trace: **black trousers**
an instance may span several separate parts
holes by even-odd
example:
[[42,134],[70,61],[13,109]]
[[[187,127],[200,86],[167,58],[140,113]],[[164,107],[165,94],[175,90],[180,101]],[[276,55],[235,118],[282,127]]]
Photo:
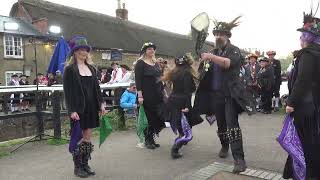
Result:
[[[239,106],[235,100],[230,97],[225,97],[224,95],[217,93],[216,93],[212,96],[215,98],[210,100],[213,102],[214,111],[217,119],[218,130],[218,134],[221,133],[227,133],[232,129],[237,128],[241,129],[240,128],[238,120],[238,112]],[[244,156],[243,145],[242,137],[240,137],[240,138],[234,141],[227,140],[228,143],[230,143],[232,153],[234,160],[240,160],[238,159],[244,160]],[[223,144],[223,142],[220,143]]]
[[278,82],[274,84],[272,88],[272,96],[277,97],[275,98],[280,97],[280,91],[281,81],[280,83]]
[[268,111],[271,112],[272,108],[272,98],[273,94],[272,90],[270,90],[262,89],[261,96],[262,108],[264,111]]

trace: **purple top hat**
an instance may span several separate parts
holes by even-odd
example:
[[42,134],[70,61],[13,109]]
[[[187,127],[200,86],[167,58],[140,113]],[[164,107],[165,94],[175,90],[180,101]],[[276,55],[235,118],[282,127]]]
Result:
[[74,36],[70,41],[69,39],[70,54],[68,55],[72,56],[76,50],[81,49],[82,49],[82,48],[87,50],[87,52],[90,52],[91,50],[91,46],[89,46],[85,37],[81,36]]

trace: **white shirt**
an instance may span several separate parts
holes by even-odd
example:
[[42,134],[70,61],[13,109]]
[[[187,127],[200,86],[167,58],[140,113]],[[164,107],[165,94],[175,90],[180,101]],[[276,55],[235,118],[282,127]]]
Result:
[[131,77],[132,72],[131,71],[128,71],[123,75],[122,79],[118,82],[125,83],[133,81],[130,79]]
[[110,83],[114,83],[119,82],[122,78],[122,69],[121,68],[117,68],[117,69],[112,71],[111,78],[112,79],[108,82]]

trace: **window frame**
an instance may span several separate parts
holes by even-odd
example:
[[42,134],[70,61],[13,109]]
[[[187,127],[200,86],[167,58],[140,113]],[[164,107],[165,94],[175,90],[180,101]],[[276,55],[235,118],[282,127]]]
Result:
[[16,70],[14,71],[7,71],[3,72],[5,73],[5,85],[8,86],[8,85],[11,80],[11,76],[14,74],[18,74],[19,75],[23,74],[23,71]]
[[[24,57],[23,39],[21,36],[20,36],[9,34],[4,34],[3,38],[4,54],[4,58],[10,58],[19,59],[23,59]],[[11,41],[12,44],[11,45],[13,49],[13,53],[14,55],[9,55],[7,54],[7,50],[6,39],[7,37],[11,37],[10,41]],[[17,52],[15,51],[14,38],[18,38],[20,39],[21,55],[15,55]],[[20,46],[15,46],[18,47]]]

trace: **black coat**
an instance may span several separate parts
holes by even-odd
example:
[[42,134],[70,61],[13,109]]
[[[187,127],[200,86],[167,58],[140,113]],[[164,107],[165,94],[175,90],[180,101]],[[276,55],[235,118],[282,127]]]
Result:
[[271,64],[273,68],[274,72],[274,84],[276,87],[281,85],[282,81],[281,74],[281,64],[279,60],[274,59]]
[[[65,97],[65,99],[67,107],[69,113],[75,112],[79,113],[83,113],[84,112],[85,104],[85,99],[83,89],[81,82],[79,70],[77,65],[76,64],[72,64],[72,65],[67,66],[64,71],[63,78],[63,85]],[[95,81],[95,88],[94,92],[96,92],[97,102],[98,102],[97,107],[101,107],[102,98],[101,96],[101,92],[97,77],[97,72],[95,68],[91,65],[87,64],[92,74],[92,80]]]
[[307,110],[311,113],[314,108],[314,104],[315,105],[319,106],[320,100],[320,77],[318,73],[320,68],[320,45],[310,45],[310,46],[301,50],[300,51],[295,62],[288,84],[290,93],[287,101],[287,105],[294,107],[295,111],[301,109]]
[[274,71],[272,66],[268,66],[268,67],[260,69],[260,70],[257,75],[257,77],[258,83],[261,89],[264,90],[268,90],[266,91],[272,90],[272,88],[274,84]]
[[[230,96],[235,99],[241,109],[239,109],[239,112],[245,111],[249,114],[252,114],[255,110],[255,103],[251,95],[245,87],[244,83],[240,79],[239,75],[240,71],[240,66],[243,60],[243,58],[240,52],[239,48],[229,43],[226,47],[224,51],[220,56],[228,58],[231,60],[230,65],[228,69],[223,70],[222,74],[223,74],[222,90],[225,96]],[[194,105],[194,109],[200,113],[198,114],[214,114],[211,101],[213,101],[217,98],[212,97],[214,90],[211,89],[211,85],[213,78],[212,74],[213,68],[212,63],[210,63],[210,67],[208,71],[204,75],[203,79],[201,80],[198,88],[196,94]],[[216,49],[212,53],[218,56],[218,50]]]

